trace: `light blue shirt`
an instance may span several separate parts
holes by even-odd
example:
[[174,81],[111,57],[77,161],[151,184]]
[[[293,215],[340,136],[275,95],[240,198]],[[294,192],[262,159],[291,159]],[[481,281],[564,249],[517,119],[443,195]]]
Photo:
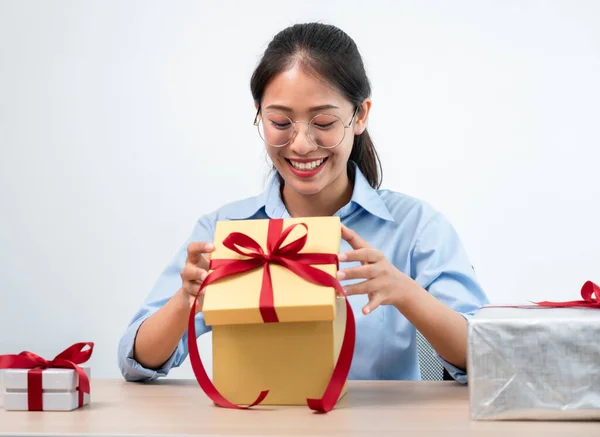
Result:
[[[371,187],[357,167],[351,201],[337,212],[343,224],[352,229],[372,246],[380,250],[396,268],[408,275],[439,300],[465,317],[469,317],[488,301],[477,279],[456,231],[443,215],[424,202],[403,194],[387,190],[376,190]],[[125,379],[131,381],[149,381],[168,374],[171,368],[181,365],[188,354],[186,332],[171,357],[159,370],[144,369],[133,357],[134,340],[141,323],[165,304],[182,285],[180,273],[186,261],[187,247],[191,242],[212,242],[216,221],[223,220],[282,218],[290,217],[280,195],[280,181],[275,175],[262,195],[231,203],[199,219],[188,239],[162,274],[121,338],[118,353],[118,364]],[[365,317],[361,310],[369,300],[365,294],[348,297],[356,319],[356,345],[349,379],[368,380],[421,380],[417,356],[416,329],[394,306],[380,306]],[[461,382],[466,383],[466,373],[438,357],[451,376]],[[205,325],[202,313],[196,315],[196,332],[201,335],[212,329]],[[347,242],[342,239],[341,252],[351,250]],[[358,263],[340,263],[341,269],[350,267]],[[355,281],[342,281],[342,285],[350,284]]]

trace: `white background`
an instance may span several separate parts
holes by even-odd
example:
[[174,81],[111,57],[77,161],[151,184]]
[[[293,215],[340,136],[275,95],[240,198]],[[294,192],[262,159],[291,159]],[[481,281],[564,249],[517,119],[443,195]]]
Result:
[[[271,37],[289,24],[315,19],[342,27],[359,44],[373,87],[373,110],[369,128],[384,162],[384,187],[423,198],[445,214],[457,228],[490,299],[495,303],[543,299],[576,300],[584,280],[600,280],[600,1],[455,1],[451,2],[281,1],[0,1],[0,354],[31,350],[50,358],[75,341],[94,341],[93,374],[97,377],[119,377],[116,358],[118,340],[155,280],[188,235],[197,218],[227,202],[261,192],[268,169],[264,150],[253,126],[254,108],[249,89],[250,76]],[[188,362],[170,375],[191,378]],[[208,355],[210,337],[201,338],[202,354]]]

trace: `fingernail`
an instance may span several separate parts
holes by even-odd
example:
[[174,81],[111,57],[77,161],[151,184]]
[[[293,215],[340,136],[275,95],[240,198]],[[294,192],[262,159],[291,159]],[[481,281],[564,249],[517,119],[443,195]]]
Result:
[[209,243],[208,242],[205,246],[205,249],[208,250],[213,250],[214,248],[213,244]]
[[337,276],[338,280],[342,280],[346,277],[346,273],[342,271],[338,271]]
[[366,315],[370,313],[370,309],[368,308],[364,308],[363,311],[364,314]]
[[205,280],[207,276],[207,272],[203,272],[201,275],[201,281],[204,281]]
[[347,255],[344,253],[342,253],[338,255],[339,262],[340,261],[346,261],[347,259]]

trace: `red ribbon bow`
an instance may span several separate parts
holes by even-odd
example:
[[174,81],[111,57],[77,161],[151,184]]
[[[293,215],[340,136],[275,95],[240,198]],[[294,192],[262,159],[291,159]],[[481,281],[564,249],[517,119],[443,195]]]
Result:
[[[42,373],[44,369],[59,368],[63,368],[72,369],[76,371],[79,377],[78,398],[79,407],[83,407],[84,397],[84,393],[90,394],[90,385],[88,376],[82,368],[77,365],[88,361],[92,354],[94,343],[90,342],[81,342],[71,346],[59,354],[53,360],[47,360],[33,353],[26,351],[16,355],[0,355],[0,369],[32,369],[28,371],[28,409],[31,411],[43,411],[43,403]],[[89,349],[83,350],[88,345]]]
[[600,287],[591,281],[586,281],[582,287],[581,292],[582,300],[559,302],[553,302],[547,301],[537,302],[536,304],[540,306],[547,307],[565,308],[572,307],[600,308]]
[[273,291],[269,266],[271,263],[283,266],[304,279],[313,283],[334,288],[340,295],[344,296],[346,304],[346,322],[344,338],[340,353],[329,382],[321,399],[307,399],[309,408],[322,413],[328,412],[335,406],[347,378],[352,360],[355,342],[355,322],[352,310],[339,283],[335,278],[323,271],[313,267],[309,264],[338,264],[337,256],[333,254],[307,253],[299,253],[306,243],[307,234],[282,247],[282,244],[296,226],[301,225],[308,233],[308,226],[303,223],[292,225],[283,231],[283,219],[269,220],[267,243],[268,253],[265,253],[260,245],[248,235],[237,232],[232,233],[223,241],[223,245],[238,254],[248,256],[248,259],[211,260],[211,271],[199,289],[191,309],[188,324],[188,346],[191,364],[199,385],[215,404],[228,408],[245,409],[260,404],[268,394],[268,390],[262,391],[254,402],[245,407],[230,402],[220,394],[208,376],[200,358],[196,342],[195,315],[196,302],[203,288],[219,279],[251,270],[263,266],[263,278],[259,306],[262,317],[266,323],[279,321],[274,306]]

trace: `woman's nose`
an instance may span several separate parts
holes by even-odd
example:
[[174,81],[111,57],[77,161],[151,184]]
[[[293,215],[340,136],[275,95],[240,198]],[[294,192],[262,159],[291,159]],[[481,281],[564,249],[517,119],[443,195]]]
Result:
[[317,147],[310,139],[308,133],[309,127],[304,123],[300,122],[296,122],[296,131],[292,140],[290,144],[290,148],[298,155],[305,155],[317,149]]

